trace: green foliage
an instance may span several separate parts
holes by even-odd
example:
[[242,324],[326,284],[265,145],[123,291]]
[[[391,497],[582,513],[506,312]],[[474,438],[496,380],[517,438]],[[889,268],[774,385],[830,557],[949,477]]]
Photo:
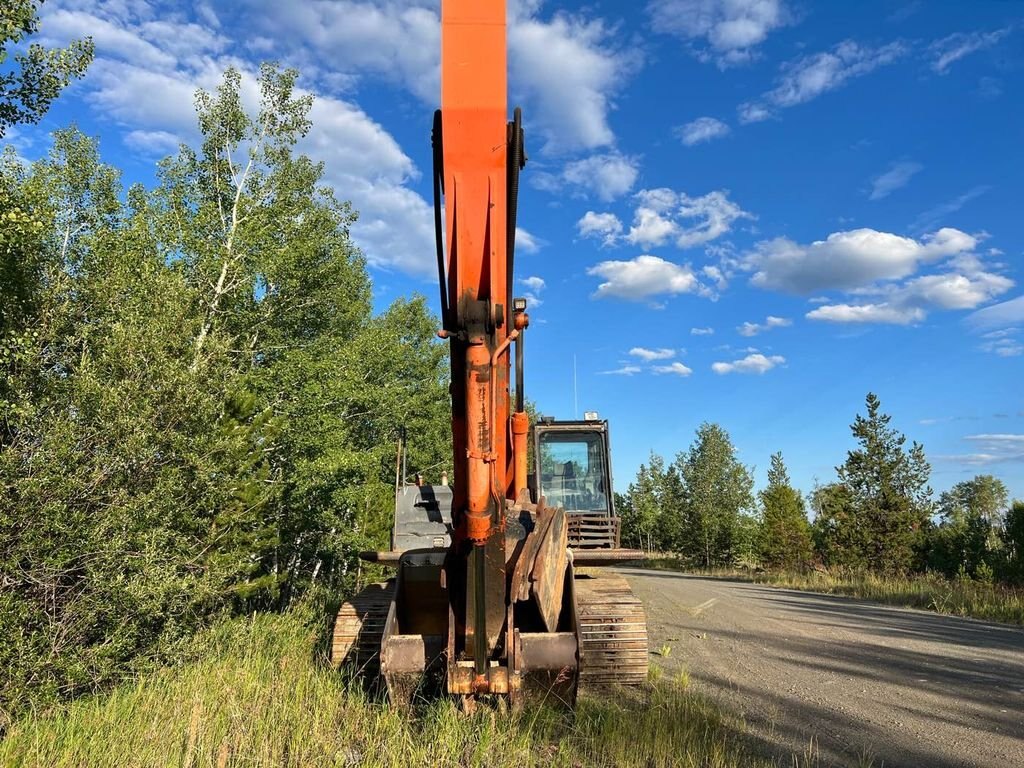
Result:
[[400,712],[347,687],[344,677],[318,662],[313,653],[314,632],[294,612],[281,615],[258,615],[219,624],[191,648],[192,661],[122,685],[105,695],[81,699],[63,710],[29,716],[17,723],[0,743],[0,764],[13,767],[30,766],[260,766],[490,766],[494,768],[600,766],[724,768],[775,764],[752,751],[738,719],[726,715],[709,700],[684,686],[666,682],[650,685],[638,696],[583,698],[573,715],[541,703],[502,716],[487,708],[468,716],[448,700],[420,704],[413,713]]
[[[21,45],[25,39],[39,30],[38,7],[43,0],[6,0],[0,8],[0,103],[0,139],[4,136],[7,128],[15,124],[38,122],[49,108],[52,102],[71,81],[80,78],[92,60],[94,50],[91,38],[81,41],[74,41],[62,49],[47,49],[34,42],[25,47]],[[13,49],[21,49],[13,58],[14,66],[6,65]]]
[[717,424],[704,423],[698,428],[695,440],[687,452],[678,454],[674,463],[683,487],[680,502],[682,526],[677,543],[677,551],[692,558],[705,567],[732,563],[738,553],[736,549],[741,511],[753,509],[754,503],[752,492],[753,481],[749,470],[737,460],[735,449],[726,431]]
[[792,569],[801,567],[809,561],[811,556],[810,526],[807,519],[803,497],[791,484],[780,452],[771,455],[771,465],[768,472],[768,486],[758,493],[762,508],[762,521],[760,541],[760,555],[763,562],[770,567]]
[[1003,515],[1007,505],[1008,495],[1005,485],[991,475],[979,475],[971,480],[958,483],[940,496],[938,507],[942,522],[930,532],[928,566],[950,576],[962,568],[969,574],[977,576],[980,570],[992,575],[995,567],[1000,567],[1004,558],[1004,545],[1000,532],[1003,526]]
[[0,630],[0,723],[21,705],[73,696],[175,655],[195,630],[222,613],[288,605],[314,584],[341,590],[358,580],[357,549],[384,544],[392,510],[393,440],[403,423],[410,430],[412,471],[441,466],[450,452],[444,348],[433,341],[436,324],[422,299],[402,300],[374,318],[364,260],[347,235],[355,214],[321,185],[322,167],[291,150],[308,125],[309,100],[293,96],[295,73],[263,67],[259,113],[251,117],[240,108],[240,77],[230,70],[218,91],[196,98],[204,144],[161,162],[157,189],[121,191],[118,172],[101,161],[97,143],[74,129],[57,132],[50,155],[26,170],[6,156],[0,164],[0,200],[6,201],[0,251],[6,281],[0,285]]
[[622,521],[622,542],[628,546],[634,546],[647,551],[653,551],[660,542],[657,527],[664,503],[665,483],[665,474],[664,459],[652,452],[649,459],[649,465],[641,465],[634,482],[630,484],[628,491],[622,502],[617,501],[616,506]]
[[864,566],[882,572],[899,572],[909,570],[918,564],[916,559],[922,547],[925,529],[931,516],[931,489],[928,485],[930,468],[921,445],[913,443],[909,450],[905,449],[906,438],[889,426],[891,416],[881,413],[879,398],[869,392],[866,398],[867,416],[857,415],[851,430],[860,447],[848,452],[846,463],[837,468],[839,483],[846,489],[845,508],[833,515],[832,524],[840,528],[852,526],[858,530],[837,530],[832,540],[848,550],[827,552],[830,559]]
[[1007,513],[1003,533],[1003,538],[1006,554],[1006,562],[1005,571],[1007,579],[1013,583],[1024,584],[1024,502],[1015,500]]

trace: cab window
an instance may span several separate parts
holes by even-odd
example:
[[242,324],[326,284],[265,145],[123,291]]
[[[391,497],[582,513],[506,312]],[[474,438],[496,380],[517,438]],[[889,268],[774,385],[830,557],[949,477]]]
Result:
[[541,492],[549,506],[561,506],[568,511],[608,511],[605,465],[601,435],[547,432],[540,435],[539,446],[541,469]]

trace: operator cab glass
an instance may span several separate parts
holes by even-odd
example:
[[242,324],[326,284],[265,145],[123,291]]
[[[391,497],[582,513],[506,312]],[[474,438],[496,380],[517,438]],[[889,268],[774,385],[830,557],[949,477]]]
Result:
[[602,435],[593,433],[575,433],[544,432],[539,437],[539,448],[541,471],[541,493],[546,499],[548,506],[561,506],[568,512],[608,512],[607,484]]

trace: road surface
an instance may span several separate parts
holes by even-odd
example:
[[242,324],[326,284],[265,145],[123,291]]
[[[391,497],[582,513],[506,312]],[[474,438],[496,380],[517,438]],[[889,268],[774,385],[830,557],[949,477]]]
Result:
[[742,715],[754,740],[778,755],[804,754],[813,740],[822,765],[925,766],[1024,767],[1024,629],[831,596],[676,573],[623,569],[625,575],[647,608],[653,662],[671,673],[684,667],[697,688],[713,695],[726,709]]

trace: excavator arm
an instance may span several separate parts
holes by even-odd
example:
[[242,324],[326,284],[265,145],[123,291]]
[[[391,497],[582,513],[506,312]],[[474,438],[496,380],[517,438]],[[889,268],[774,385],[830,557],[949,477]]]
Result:
[[[437,520],[445,520],[438,500],[451,498],[448,546],[369,554],[368,559],[397,565],[396,579],[367,588],[343,604],[335,626],[332,659],[360,667],[369,683],[383,681],[393,702],[402,705],[429,688],[471,701],[484,696],[507,696],[515,705],[532,693],[571,705],[581,684],[638,683],[647,677],[646,626],[642,607],[620,577],[590,578],[576,573],[569,544],[569,520],[563,507],[550,507],[527,491],[527,418],[523,405],[523,334],[529,323],[524,301],[512,298],[518,184],[525,157],[520,109],[509,122],[507,104],[506,6],[504,0],[441,0],[441,108],[434,114],[433,144],[436,244],[442,314],[440,336],[450,343],[454,483],[452,489],[415,486],[412,507],[434,505]],[[509,397],[515,348],[516,402]],[[426,530],[438,533],[436,520]]]

